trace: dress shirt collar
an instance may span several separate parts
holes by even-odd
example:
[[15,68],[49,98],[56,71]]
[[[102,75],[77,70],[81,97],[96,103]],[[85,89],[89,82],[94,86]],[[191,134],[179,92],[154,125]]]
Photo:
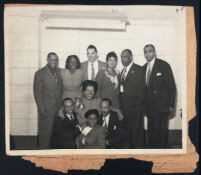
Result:
[[126,68],[126,72],[129,72],[130,69],[133,64],[133,60]]
[[156,60],[155,56],[150,62],[147,63],[150,64],[150,65],[151,71],[155,62],[155,58]]
[[127,67],[123,67],[126,68],[125,77],[126,78],[130,69],[134,62],[132,61]]
[[47,63],[47,66],[53,75],[55,72],[56,74],[57,68],[54,68],[50,67]]
[[64,115],[70,119],[68,120],[72,120],[74,117],[72,113],[72,115],[66,114]]
[[88,64],[91,68],[92,62],[94,67],[98,65],[98,60],[97,58],[94,62],[88,61]]

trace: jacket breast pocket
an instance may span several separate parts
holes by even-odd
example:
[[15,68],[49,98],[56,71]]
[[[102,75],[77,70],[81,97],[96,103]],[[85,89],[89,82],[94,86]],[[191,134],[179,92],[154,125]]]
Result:
[[163,75],[159,75],[161,76],[156,76],[155,80],[158,86],[162,85],[164,83],[164,79]]

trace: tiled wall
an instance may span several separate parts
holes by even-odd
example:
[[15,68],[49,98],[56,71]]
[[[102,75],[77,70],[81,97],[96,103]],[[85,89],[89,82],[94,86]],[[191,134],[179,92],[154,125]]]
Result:
[[[82,62],[86,59],[86,49],[89,44],[93,44],[97,46],[100,60],[105,61],[106,54],[110,51],[115,51],[120,59],[120,54],[123,49],[128,48],[132,50],[134,55],[134,61],[138,64],[143,65],[145,61],[143,54],[143,48],[145,44],[150,43],[155,44],[158,56],[170,63],[176,82],[178,95],[177,96],[177,109],[176,116],[170,122],[169,129],[181,129],[181,121],[180,114],[182,93],[182,88],[181,86],[184,67],[181,63],[183,62],[185,54],[185,37],[182,29],[185,25],[178,16],[169,20],[164,21],[164,19],[137,19],[128,12],[128,19],[130,24],[127,28],[126,32],[105,32],[97,31],[47,30],[44,27],[42,23],[40,28],[39,25],[39,16],[42,10],[36,10],[28,15],[25,16],[19,12],[16,14],[13,12],[5,15],[6,23],[5,27],[6,37],[6,50],[8,54],[6,58],[9,62],[9,66],[10,104],[10,130],[12,135],[37,135],[37,110],[33,96],[33,81],[34,73],[38,70],[40,60],[43,67],[46,63],[46,57],[48,52],[53,51],[58,54],[60,61],[60,67],[64,68],[66,57],[71,54],[77,54]],[[118,69],[122,68],[119,58]]]

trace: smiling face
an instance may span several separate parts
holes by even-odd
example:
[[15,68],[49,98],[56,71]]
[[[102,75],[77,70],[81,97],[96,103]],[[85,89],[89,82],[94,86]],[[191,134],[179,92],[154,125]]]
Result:
[[87,55],[88,59],[90,62],[94,62],[98,57],[97,53],[94,48],[90,48],[88,49],[87,50]]
[[78,63],[76,58],[75,57],[71,57],[70,59],[69,57],[69,67],[70,71],[74,72],[77,68],[78,67]]
[[59,63],[58,56],[56,55],[52,54],[47,58],[47,62],[50,67],[54,69],[54,68],[58,67],[58,61]]
[[96,114],[92,114],[88,116],[87,121],[89,127],[94,127],[97,123],[98,116]]
[[144,50],[144,55],[147,61],[149,62],[156,56],[155,49],[151,46],[147,46],[149,47],[145,47]]
[[108,66],[111,68],[115,69],[117,65],[117,61],[115,57],[110,57],[107,62]]
[[69,115],[72,115],[74,111],[74,105],[72,100],[68,100],[64,101],[64,105],[63,103],[64,108],[64,112]]
[[102,116],[104,117],[108,115],[112,108],[109,103],[108,101],[102,101],[100,105],[100,111]]
[[126,67],[131,63],[133,59],[132,55],[129,55],[131,54],[127,51],[123,51],[121,54],[121,60],[124,67]]
[[89,85],[85,88],[87,89],[84,91],[84,96],[89,100],[93,99],[95,96],[95,90],[93,86]]

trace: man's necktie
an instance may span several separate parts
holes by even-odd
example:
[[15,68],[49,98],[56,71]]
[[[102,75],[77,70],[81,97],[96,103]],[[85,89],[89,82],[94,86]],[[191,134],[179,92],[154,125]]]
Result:
[[94,66],[92,61],[91,66],[91,80],[95,80],[95,71]]
[[126,68],[125,66],[122,73],[121,82],[124,82],[126,78]]
[[149,84],[150,77],[151,73],[151,70],[150,63],[148,63],[148,67],[147,78],[147,87]]
[[70,115],[71,120],[74,120],[74,116],[72,115]]
[[67,115],[66,113],[66,118],[70,118],[71,121],[74,120],[74,116],[72,115]]
[[107,128],[106,117],[103,117],[103,125],[102,125],[105,129],[106,133],[107,132]]

